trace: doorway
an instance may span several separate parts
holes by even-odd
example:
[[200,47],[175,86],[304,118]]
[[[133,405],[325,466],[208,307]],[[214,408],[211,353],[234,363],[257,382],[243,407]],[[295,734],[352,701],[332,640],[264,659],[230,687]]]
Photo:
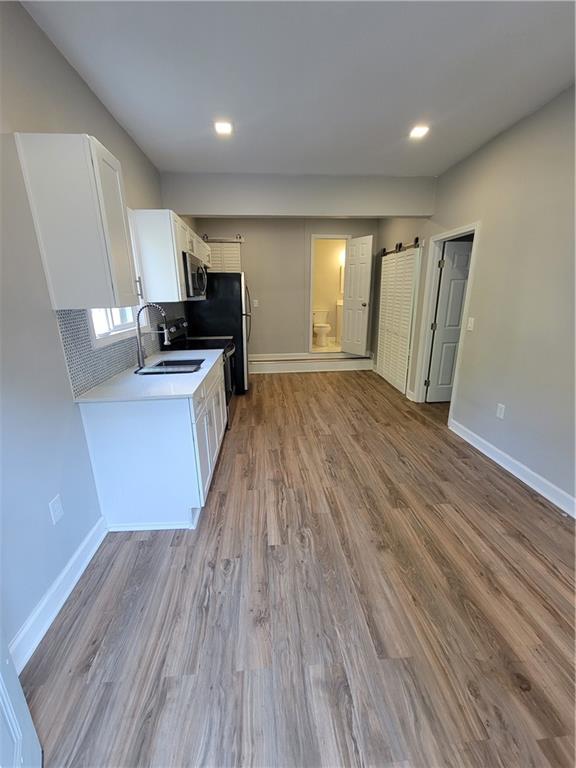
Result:
[[334,236],[328,235],[312,235],[310,255],[309,349],[312,354],[330,354],[341,357],[369,357],[370,306],[373,252],[373,235],[354,237],[347,235]]
[[438,272],[436,296],[433,306],[433,319],[431,325],[431,344],[425,386],[425,403],[447,403],[451,402],[467,290],[474,234],[470,234],[444,241],[442,247],[442,255],[436,267]]
[[314,353],[340,353],[342,349],[342,337],[344,280],[346,259],[347,237],[313,236],[312,241],[311,257],[310,346],[310,351]]
[[443,421],[450,421],[453,404],[457,396],[460,360],[467,334],[474,330],[474,318],[469,316],[469,304],[481,224],[476,222],[431,236],[427,245],[423,262],[423,279],[415,354],[409,367],[407,395],[413,402],[430,404],[430,408],[438,412]]

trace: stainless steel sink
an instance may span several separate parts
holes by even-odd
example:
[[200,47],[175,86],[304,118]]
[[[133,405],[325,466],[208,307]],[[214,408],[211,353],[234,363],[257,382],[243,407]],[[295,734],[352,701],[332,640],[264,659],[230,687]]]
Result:
[[182,373],[193,373],[199,370],[205,359],[174,359],[172,360],[164,360],[152,365],[143,367],[136,369],[135,373],[142,375],[175,374]]

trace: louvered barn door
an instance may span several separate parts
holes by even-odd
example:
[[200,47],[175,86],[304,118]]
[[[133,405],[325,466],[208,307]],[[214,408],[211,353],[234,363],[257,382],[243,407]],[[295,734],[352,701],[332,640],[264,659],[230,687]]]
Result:
[[416,275],[419,253],[418,248],[398,253],[391,253],[383,258],[381,277],[380,310],[379,326],[377,372],[403,393],[406,392],[408,368],[409,364]]
[[240,243],[234,243],[210,242],[211,252],[211,272],[242,272],[241,258]]
[[210,248],[211,252],[210,256],[211,260],[210,271],[215,272],[219,272],[223,271],[222,247],[222,243],[213,242],[215,243],[210,243]]
[[240,245],[239,243],[222,243],[223,272],[242,272]]
[[388,381],[391,375],[393,324],[393,314],[394,304],[392,299],[395,281],[396,254],[391,254],[383,258],[381,277],[380,300],[380,312],[377,359],[377,372]]

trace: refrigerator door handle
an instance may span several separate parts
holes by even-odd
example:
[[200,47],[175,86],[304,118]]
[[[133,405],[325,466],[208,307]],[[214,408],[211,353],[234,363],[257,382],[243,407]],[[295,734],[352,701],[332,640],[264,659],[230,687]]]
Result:
[[243,316],[242,323],[242,351],[244,374],[244,390],[247,391],[249,387],[249,372],[248,347],[249,331],[247,327],[247,320],[245,316]]
[[243,315],[249,319],[249,323],[247,333],[246,344],[250,340],[252,327],[252,306],[250,292],[247,284],[245,282],[245,300],[246,310]]

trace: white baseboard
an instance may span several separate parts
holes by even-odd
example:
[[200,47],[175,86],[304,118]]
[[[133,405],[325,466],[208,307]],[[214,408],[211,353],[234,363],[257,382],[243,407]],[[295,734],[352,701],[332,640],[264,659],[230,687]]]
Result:
[[564,512],[576,518],[576,499],[572,496],[486,440],[453,419],[449,419],[448,425],[450,429],[491,459],[558,507]]
[[[309,352],[287,353],[280,352],[276,353],[255,353],[249,355],[249,362],[271,361],[284,360],[314,360],[326,358],[334,359],[364,359],[344,352]],[[371,357],[371,353],[367,356]]]
[[20,673],[30,658],[86,568],[107,533],[107,528],[104,518],[100,518],[81,543],[64,568],[33,610],[9,645],[10,650],[17,673]]
[[[156,522],[134,523],[110,523],[108,526],[108,531],[113,532],[129,532],[146,531],[188,529],[197,527],[190,522],[185,522],[181,521],[176,522],[164,521]],[[193,522],[197,523],[199,512]]]
[[361,358],[347,355],[343,353],[286,353],[284,354],[271,354],[251,355],[249,359],[249,369],[251,374],[268,373],[287,373],[355,370],[373,370],[373,361],[371,357]]

